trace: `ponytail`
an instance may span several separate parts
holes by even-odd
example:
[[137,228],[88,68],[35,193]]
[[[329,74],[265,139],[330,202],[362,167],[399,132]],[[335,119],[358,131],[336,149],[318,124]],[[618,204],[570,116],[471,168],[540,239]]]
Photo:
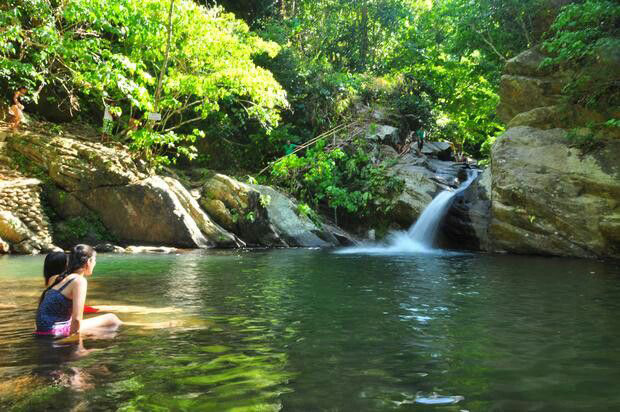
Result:
[[54,276],[57,276],[65,271],[67,266],[68,256],[63,252],[50,252],[46,257],[44,262],[44,266],[43,273],[45,281],[45,286],[47,286],[50,278]]
[[56,279],[52,284],[43,291],[39,300],[39,306],[41,303],[46,293],[55,286],[64,280],[69,275],[84,267],[95,254],[95,250],[90,245],[80,244],[72,248],[66,268]]

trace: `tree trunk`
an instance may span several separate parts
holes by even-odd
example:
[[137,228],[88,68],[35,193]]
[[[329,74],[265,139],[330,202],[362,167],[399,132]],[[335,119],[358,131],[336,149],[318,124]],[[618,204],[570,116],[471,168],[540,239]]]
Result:
[[367,0],[363,0],[360,12],[361,14],[359,31],[360,37],[360,60],[358,65],[359,69],[363,71],[366,67],[367,63],[369,48],[369,42],[368,27],[369,23],[368,12],[368,5]]
[[166,72],[169,60],[169,56],[171,44],[172,30],[172,21],[174,6],[174,0],[170,0],[170,5],[168,22],[167,33],[167,41],[164,62],[159,75],[157,87],[155,95],[154,110],[158,113],[161,93],[163,82],[163,78]]

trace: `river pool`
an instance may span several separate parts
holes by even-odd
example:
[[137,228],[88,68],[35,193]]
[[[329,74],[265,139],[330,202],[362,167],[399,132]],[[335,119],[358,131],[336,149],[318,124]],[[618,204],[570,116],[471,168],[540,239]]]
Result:
[[83,342],[89,354],[79,357],[75,352],[76,344],[59,344],[32,337],[35,303],[42,289],[42,257],[0,257],[0,410],[109,411],[415,411],[620,411],[620,262],[472,254],[371,256],[299,249],[259,251],[210,251],[171,255],[99,255],[94,275],[89,282],[88,305],[132,306],[118,315],[127,322],[149,324],[122,327],[115,336]]

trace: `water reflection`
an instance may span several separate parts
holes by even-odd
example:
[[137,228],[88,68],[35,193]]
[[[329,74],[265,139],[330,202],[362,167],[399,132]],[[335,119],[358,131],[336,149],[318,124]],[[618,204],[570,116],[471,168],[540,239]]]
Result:
[[11,385],[0,385],[0,408],[52,405],[58,410],[92,409],[177,410],[396,410],[611,410],[620,405],[620,373],[615,366],[619,363],[620,268],[611,262],[473,255],[429,256],[385,256],[335,255],[318,251],[291,250],[254,252],[233,251],[173,256],[102,256],[89,287],[89,303],[160,309],[121,313],[137,323],[182,320],[189,326],[158,329],[125,326],[115,339],[83,342],[89,356],[76,359],[75,347],[43,348],[31,335],[42,260],[36,258],[0,259],[0,277],[8,292],[0,311],[0,378]]

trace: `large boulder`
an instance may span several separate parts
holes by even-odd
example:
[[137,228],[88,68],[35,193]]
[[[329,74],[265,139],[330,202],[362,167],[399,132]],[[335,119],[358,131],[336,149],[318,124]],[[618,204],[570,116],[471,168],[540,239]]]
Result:
[[[421,152],[425,155],[435,157],[443,161],[447,161],[451,160],[452,156],[452,145],[448,142],[424,142]],[[417,147],[417,144],[414,146]]]
[[163,178],[168,185],[171,191],[176,195],[184,209],[188,212],[204,235],[215,245],[219,247],[241,247],[246,246],[244,242],[232,233],[227,231],[213,221],[203,210],[198,203],[178,180],[168,177]]
[[8,242],[5,242],[1,237],[0,239],[0,254],[6,254],[10,252],[10,246]]
[[505,132],[495,143],[492,150],[492,217],[489,230],[494,250],[522,253],[589,257],[620,257],[620,168],[617,157],[620,152],[620,140],[608,140],[604,147],[587,154],[569,144],[566,131],[562,129],[541,130],[529,127],[514,127]]
[[[11,150],[20,154],[30,161],[32,165],[46,172],[56,187],[49,187],[46,193],[48,202],[61,218],[67,221],[94,216],[102,221],[106,229],[119,241],[195,248],[210,247],[242,247],[244,243],[211,220],[182,185],[174,179],[149,176],[145,168],[132,160],[131,156],[124,149],[69,137],[54,136],[40,132],[24,131],[11,135],[9,141]],[[96,242],[108,240],[97,237]],[[63,221],[56,225],[62,229]]]
[[221,174],[216,174],[204,183],[200,203],[213,219],[226,229],[233,232],[250,245],[285,247],[289,246],[308,247],[318,247],[333,246],[341,244],[342,236],[336,237],[328,230],[328,226],[313,222],[303,209],[289,197],[267,186],[246,184]]
[[500,90],[501,100],[497,110],[500,119],[506,123],[510,122],[516,115],[527,112],[537,107],[554,106],[560,102],[562,90],[566,82],[566,73],[542,71],[539,67],[545,56],[537,46],[519,54],[506,63],[500,83]]
[[28,226],[12,213],[8,211],[0,211],[0,249],[2,249],[3,253],[7,253],[7,246],[9,246],[10,251],[22,254],[37,254],[43,251],[48,251],[53,250],[55,246],[41,241],[28,227]]
[[[235,237],[215,224],[205,215],[199,216],[199,210],[193,209],[193,205],[187,200],[192,196],[184,194],[185,189],[175,184],[173,189],[167,181],[157,176],[153,176],[144,180],[127,185],[108,187],[100,187],[90,190],[76,192],[76,197],[88,207],[99,215],[107,229],[121,241],[168,245],[191,248],[220,247],[238,246]],[[192,215],[199,217],[200,227]],[[205,234],[201,229],[205,229]]]
[[399,132],[398,128],[389,125],[379,124],[372,124],[369,128],[367,135],[367,139],[379,144],[396,144],[399,140]]
[[0,237],[12,244],[16,244],[28,239],[36,237],[33,232],[17,217],[13,213],[6,211],[0,211]]
[[71,138],[47,135],[28,131],[22,131],[9,137],[9,148],[13,151],[19,153],[39,168],[47,172],[51,181],[66,191],[86,190],[101,187],[126,185],[148,177],[133,160],[125,150],[110,147],[97,143],[78,140]]

